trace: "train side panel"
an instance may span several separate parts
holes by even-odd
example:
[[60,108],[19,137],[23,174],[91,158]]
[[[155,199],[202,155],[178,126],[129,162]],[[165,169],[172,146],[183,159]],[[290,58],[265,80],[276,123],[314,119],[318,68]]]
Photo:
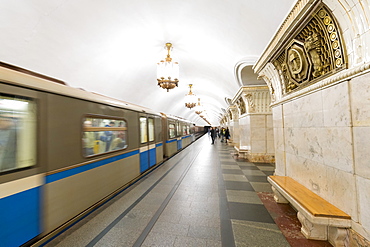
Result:
[[[46,120],[48,124],[47,135],[48,150],[47,154],[48,160],[44,199],[45,207],[45,232],[51,231],[96,203],[108,195],[140,175],[139,163],[139,150],[137,136],[138,114],[132,111],[57,95],[49,94],[48,99],[48,112]],[[105,118],[117,118],[124,119],[127,123],[127,148],[121,151],[111,152],[96,156],[85,158],[82,150],[83,118],[92,116],[105,116]],[[96,140],[98,150],[100,145],[106,144],[100,140]]]
[[138,150],[117,156],[97,161],[81,167],[67,171],[63,174],[57,173],[46,177],[45,194],[45,231],[48,232],[56,228],[72,218],[82,212],[136,177],[140,175],[140,170],[138,165],[139,157]]

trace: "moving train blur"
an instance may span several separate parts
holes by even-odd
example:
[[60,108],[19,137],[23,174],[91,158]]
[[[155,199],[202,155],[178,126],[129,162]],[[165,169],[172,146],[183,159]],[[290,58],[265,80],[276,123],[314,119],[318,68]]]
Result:
[[204,128],[197,126],[188,121],[114,99],[67,86],[63,82],[27,71],[2,64],[0,68],[0,211],[0,231],[1,246],[12,246],[29,245],[43,237],[54,235],[83,217],[159,165],[165,160],[190,144],[200,135],[204,133]]

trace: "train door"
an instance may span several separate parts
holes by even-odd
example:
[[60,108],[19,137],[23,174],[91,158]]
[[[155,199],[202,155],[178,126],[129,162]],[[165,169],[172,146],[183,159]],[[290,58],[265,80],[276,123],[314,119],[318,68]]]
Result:
[[182,141],[181,134],[182,136],[180,122],[178,121],[176,121],[176,127],[177,143],[177,150],[183,149],[182,148]]
[[141,115],[139,120],[140,124],[140,172],[144,172],[151,167],[156,164],[156,150],[155,146],[154,123],[154,118],[150,116],[146,115]]

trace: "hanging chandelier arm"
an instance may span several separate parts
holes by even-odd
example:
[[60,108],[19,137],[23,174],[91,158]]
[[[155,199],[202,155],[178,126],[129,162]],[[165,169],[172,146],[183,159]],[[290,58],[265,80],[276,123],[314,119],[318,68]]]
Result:
[[171,62],[172,60],[172,58],[170,56],[170,51],[172,47],[172,44],[170,43],[166,43],[167,50],[168,52],[166,60],[166,62]]

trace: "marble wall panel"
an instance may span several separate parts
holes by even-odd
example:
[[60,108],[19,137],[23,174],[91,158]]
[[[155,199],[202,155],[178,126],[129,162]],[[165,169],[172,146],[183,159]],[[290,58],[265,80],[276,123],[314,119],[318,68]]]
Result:
[[252,130],[253,130],[257,127],[258,128],[266,128],[266,118],[265,116],[267,115],[251,115],[250,118],[250,122]]
[[319,195],[328,188],[326,186],[325,181],[327,177],[327,170],[325,166],[321,163],[316,162],[312,160],[299,156],[286,153],[286,160],[287,176],[291,177],[306,187],[314,192]]
[[354,126],[370,126],[370,82],[369,84],[370,77],[370,73],[362,76],[354,78],[350,82],[351,101],[352,119]]
[[238,121],[234,121],[233,127],[233,131],[231,135],[232,142],[236,144],[239,144],[240,140],[240,134],[239,123]]
[[274,106],[272,109],[273,115],[272,113],[273,123],[274,128],[282,128],[284,126],[283,119],[283,105],[277,105],[279,106]]
[[355,170],[355,174],[363,177],[367,179],[370,179],[370,127],[354,127],[353,130],[354,148]]
[[266,127],[272,127],[273,125],[273,118],[272,114],[268,114],[270,115],[265,115],[266,119]]
[[249,121],[249,116],[247,116],[240,119],[239,120],[240,138],[240,148],[245,149],[250,149],[250,143],[251,131]]
[[350,215],[355,220],[357,220],[357,204],[355,180],[353,174],[334,168],[325,165],[302,157],[288,154],[286,154],[287,164],[286,168],[287,170],[287,175],[293,178],[300,183],[311,190],[318,195]]
[[266,143],[266,152],[269,154],[271,154],[275,153],[274,142],[273,140],[267,140]]
[[352,127],[339,127],[331,128],[324,128],[319,139],[319,144],[322,149],[322,153],[325,165],[339,169],[347,172],[354,173],[353,156],[352,135]]
[[322,137],[324,132],[323,128],[286,128],[284,132],[285,140],[286,140],[285,144],[285,148],[286,152],[290,154],[295,155],[321,163],[324,163],[323,150],[322,141]]
[[328,176],[326,181],[328,189],[322,196],[331,203],[339,208],[351,216],[352,220],[358,221],[357,202],[358,204],[356,189],[356,185],[355,176],[351,173],[346,172],[341,170],[330,167],[328,167],[327,174]]
[[267,153],[266,142],[266,140],[253,140],[252,138],[251,143],[251,153],[256,153],[263,154]]
[[323,105],[324,121],[324,125],[329,127],[334,126],[352,126],[350,109],[349,92],[349,86],[347,81],[342,83],[341,83],[328,88],[322,91]]
[[359,223],[365,228],[366,228],[368,233],[370,234],[370,184],[370,180],[359,176],[356,176],[358,192],[359,210]]
[[274,139],[274,131],[272,127],[268,127],[267,129],[266,127],[266,140],[269,141],[273,141]]
[[353,172],[352,140],[351,127],[337,127],[335,128],[286,128],[284,134],[286,138],[285,149],[287,153],[305,158],[322,164],[349,172]]
[[257,127],[253,127],[251,130],[251,141],[261,141],[261,140],[265,141],[266,139],[266,128]]
[[306,96],[289,102],[284,105],[284,112],[283,110],[284,118],[284,127],[319,127],[323,126],[323,105],[321,92],[316,92]]
[[286,171],[286,158],[285,151],[275,150],[275,174],[278,175],[283,176],[287,176]]
[[275,128],[273,129],[274,133],[274,142],[275,150],[285,151],[285,146],[284,133],[284,129],[282,128]]

